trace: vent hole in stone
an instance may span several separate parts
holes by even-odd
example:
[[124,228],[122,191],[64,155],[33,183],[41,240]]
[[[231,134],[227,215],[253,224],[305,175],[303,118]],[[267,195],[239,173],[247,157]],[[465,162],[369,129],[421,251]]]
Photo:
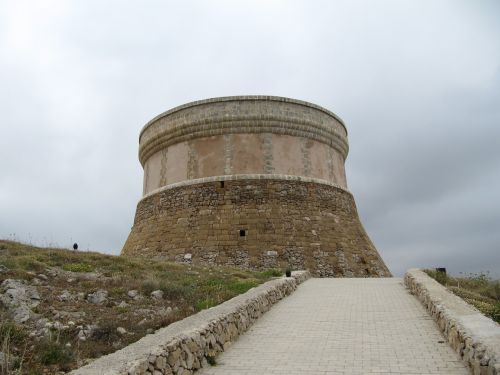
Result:
[[244,229],[240,229],[239,232],[240,237],[245,237],[247,235],[247,231]]
[[225,186],[224,181],[220,181],[220,188],[224,188]]

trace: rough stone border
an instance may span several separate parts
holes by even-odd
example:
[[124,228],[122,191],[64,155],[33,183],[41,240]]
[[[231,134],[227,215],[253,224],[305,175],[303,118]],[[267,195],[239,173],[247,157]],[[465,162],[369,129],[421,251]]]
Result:
[[165,327],[114,353],[104,356],[85,366],[71,372],[74,375],[151,375],[170,374],[183,375],[192,374],[199,368],[209,366],[207,360],[226,350],[235,339],[249,328],[263,313],[267,311],[277,302],[294,291],[298,285],[308,279],[310,275],[308,271],[295,271],[290,278],[279,278],[267,282],[215,307],[205,310]]
[[492,320],[486,317],[476,309],[448,290],[421,270],[417,269],[410,269],[405,275],[404,280],[405,284],[427,309],[440,328],[452,348],[457,352],[473,374],[482,374],[495,375],[500,374],[500,326]]

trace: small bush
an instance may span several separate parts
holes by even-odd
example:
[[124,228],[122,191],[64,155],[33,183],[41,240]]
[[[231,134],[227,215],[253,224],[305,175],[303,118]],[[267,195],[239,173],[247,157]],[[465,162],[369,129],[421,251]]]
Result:
[[217,357],[213,356],[207,355],[206,357],[207,361],[210,366],[215,366],[217,365],[216,358]]
[[63,269],[67,271],[84,273],[85,272],[90,272],[94,271],[92,265],[84,263],[67,263],[62,266]]
[[92,341],[99,341],[109,343],[111,343],[119,338],[119,335],[116,330],[117,328],[117,323],[113,321],[105,321],[100,324],[94,331],[92,334]]
[[441,284],[446,286],[448,282],[448,277],[446,273],[444,272],[440,272],[433,270],[432,270],[427,269],[423,271],[425,272],[431,277]]
[[218,303],[214,300],[209,298],[198,302],[195,307],[197,311],[201,311],[201,310],[210,308],[216,306]]
[[70,349],[59,343],[55,342],[47,342],[43,345],[40,345],[39,350],[40,363],[47,365],[58,364],[60,365],[68,363],[73,360],[74,355]]
[[225,285],[228,290],[232,292],[237,294],[241,294],[258,285],[258,283],[250,281],[233,281],[235,282],[230,282]]
[[281,270],[277,269],[269,269],[258,273],[257,275],[259,278],[266,279],[272,277],[279,277],[283,275],[283,273]]
[[168,300],[173,300],[181,298],[190,298],[193,291],[193,287],[186,285],[180,285],[176,283],[162,283],[160,288],[164,293],[164,298]]
[[141,291],[146,295],[150,295],[151,292],[160,288],[159,283],[156,281],[151,280],[147,280],[143,282],[141,286]]

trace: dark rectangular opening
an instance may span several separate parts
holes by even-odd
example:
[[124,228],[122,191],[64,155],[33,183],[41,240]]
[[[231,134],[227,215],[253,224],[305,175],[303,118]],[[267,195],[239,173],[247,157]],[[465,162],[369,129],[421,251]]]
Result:
[[224,188],[224,181],[220,181],[220,188]]
[[239,232],[240,237],[245,237],[246,235],[246,230],[244,229],[240,229]]

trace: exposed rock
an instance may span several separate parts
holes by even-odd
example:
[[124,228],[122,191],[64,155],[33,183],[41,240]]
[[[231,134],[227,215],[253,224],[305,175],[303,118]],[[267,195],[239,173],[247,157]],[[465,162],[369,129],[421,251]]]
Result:
[[84,341],[89,338],[91,337],[94,332],[98,327],[97,325],[87,325],[85,326],[79,326],[80,329],[77,336],[80,341]]
[[45,272],[51,277],[55,277],[59,274],[58,273],[57,269],[53,268],[48,268],[50,269],[46,269]]
[[167,308],[162,307],[157,310],[156,311],[157,315],[164,317],[165,317],[171,314],[173,310],[172,309],[169,305]]
[[10,270],[7,267],[1,264],[0,265],[0,274],[2,273],[6,273]]
[[127,330],[125,328],[121,327],[117,327],[117,329],[116,329],[119,334],[123,335],[127,333]]
[[48,279],[48,277],[44,274],[39,274],[36,276],[40,279],[47,281]]
[[142,296],[138,290],[129,290],[127,294],[129,297],[135,300],[138,300],[142,298]]
[[118,303],[118,307],[121,308],[125,308],[129,306],[129,304],[124,301],[121,301],[119,305]]
[[30,308],[36,307],[40,302],[40,297],[37,290],[34,286],[27,285],[21,280],[5,279],[0,286],[0,290],[4,294],[0,293],[0,300],[7,308],[13,320],[17,323],[23,323],[25,322],[35,315]]
[[59,301],[64,302],[71,301],[73,298],[72,294],[67,290],[64,290],[61,295],[60,295],[57,297]]
[[109,293],[105,290],[100,289],[93,293],[88,294],[87,297],[87,301],[94,304],[102,304],[107,301],[108,294]]
[[152,292],[150,293],[152,294],[150,294],[152,298],[159,300],[163,299],[163,296],[164,294],[162,290],[156,290]]

